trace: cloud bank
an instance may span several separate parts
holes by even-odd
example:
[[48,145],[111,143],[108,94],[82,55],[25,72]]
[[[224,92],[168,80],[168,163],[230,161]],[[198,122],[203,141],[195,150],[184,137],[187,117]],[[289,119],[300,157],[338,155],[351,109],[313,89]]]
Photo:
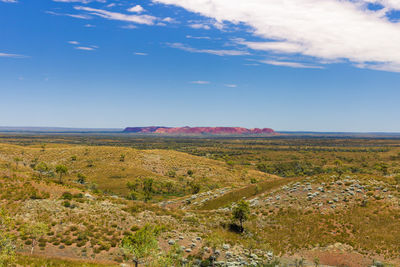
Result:
[[[314,62],[324,64],[332,62],[349,62],[357,67],[400,72],[400,23],[392,21],[389,17],[388,12],[400,9],[400,1],[395,0],[267,0],[154,0],[152,2],[181,7],[187,10],[215,20],[220,23],[232,23],[238,26],[243,24],[251,28],[253,36],[258,41],[239,39],[237,43],[254,50],[288,56],[292,55],[309,57]],[[286,63],[270,60],[270,64],[296,67],[296,62]],[[381,5],[381,9],[373,10],[368,8],[368,4],[376,4]],[[197,52],[182,45],[180,48],[192,52]],[[298,67],[305,67],[300,62]],[[175,45],[177,49],[180,45]]]

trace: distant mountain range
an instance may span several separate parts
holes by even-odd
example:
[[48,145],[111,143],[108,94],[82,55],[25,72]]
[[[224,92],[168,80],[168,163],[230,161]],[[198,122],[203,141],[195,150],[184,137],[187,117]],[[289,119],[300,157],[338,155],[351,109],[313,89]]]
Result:
[[149,127],[129,127],[124,130],[124,132],[129,133],[145,133],[168,134],[178,135],[183,134],[198,134],[221,135],[242,135],[251,134],[249,135],[256,134],[274,134],[275,132],[273,129],[267,128],[260,129],[260,128],[249,129],[240,127],[179,127],[167,127],[151,126]]
[[295,137],[318,138],[400,138],[400,133],[390,132],[324,132],[302,131],[274,131],[273,129],[267,128],[260,129],[260,128],[249,129],[241,127],[167,127],[159,126],[141,127],[115,128],[78,128],[56,127],[20,127],[0,126],[0,134],[65,134],[104,135],[116,136],[128,134],[150,135],[169,136],[183,136],[187,135],[208,136],[257,136],[261,136],[279,138]]

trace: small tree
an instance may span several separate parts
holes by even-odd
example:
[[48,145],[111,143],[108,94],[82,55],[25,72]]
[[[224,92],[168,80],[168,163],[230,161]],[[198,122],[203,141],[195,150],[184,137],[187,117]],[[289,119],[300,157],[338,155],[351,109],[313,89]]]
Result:
[[35,165],[34,169],[39,172],[40,177],[42,177],[43,174],[49,171],[49,168],[47,164],[43,162],[39,162],[39,163]]
[[158,248],[158,243],[157,239],[158,233],[154,226],[147,224],[142,228],[134,233],[127,236],[122,240],[122,248],[126,254],[131,255],[136,267],[140,264],[142,260],[147,260],[151,256],[155,254]]
[[145,196],[145,200],[146,202],[152,198],[153,188],[153,179],[149,178],[146,178],[143,182],[143,191]]
[[35,223],[27,224],[24,226],[23,231],[25,234],[30,236],[31,240],[31,254],[33,254],[34,250],[35,247],[38,242],[38,240],[44,236],[48,231],[48,227],[45,223],[39,222],[33,222]]
[[338,159],[334,161],[334,163],[336,167],[335,168],[336,173],[340,176],[337,177],[340,179],[344,172],[343,166],[343,162]]
[[126,158],[125,154],[121,154],[120,156],[120,160],[119,158],[120,162],[125,162],[125,156]]
[[60,174],[59,175],[59,182],[62,183],[62,179],[63,175],[67,174],[68,170],[68,168],[64,165],[57,165],[56,168],[56,173]]
[[233,219],[239,221],[240,226],[240,230],[242,233],[244,229],[243,227],[243,223],[249,218],[250,212],[250,208],[249,203],[243,200],[242,200],[238,202],[236,207],[233,208],[233,213],[232,211]]

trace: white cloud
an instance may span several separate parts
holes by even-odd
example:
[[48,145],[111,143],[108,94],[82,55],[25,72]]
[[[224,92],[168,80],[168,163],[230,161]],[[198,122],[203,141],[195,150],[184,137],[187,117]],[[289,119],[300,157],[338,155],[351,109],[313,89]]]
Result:
[[181,43],[169,43],[168,45],[171,47],[193,53],[204,53],[211,54],[219,56],[240,56],[247,55],[251,54],[246,51],[238,50],[225,50],[205,49],[199,49],[188,46]]
[[139,52],[134,52],[134,55],[143,56],[147,56],[148,54],[147,53]]
[[0,0],[0,2],[11,3],[16,3],[19,1],[15,0]]
[[90,47],[82,46],[78,46],[80,47],[75,47],[75,49],[80,50],[88,51],[92,51],[96,49],[96,47]]
[[78,3],[87,4],[91,2],[97,2],[104,3],[107,1],[105,0],[52,0],[55,2],[72,3]]
[[[153,2],[179,6],[185,9],[221,23],[232,23],[238,25],[242,24],[250,27],[254,36],[260,38],[260,42],[241,40],[242,44],[254,50],[268,51],[285,55],[295,53],[312,58],[318,62],[329,62],[341,60],[346,60],[358,67],[362,67],[395,71],[400,69],[400,23],[392,22],[387,16],[387,10],[400,10],[400,0],[259,0],[152,0]],[[368,3],[377,3],[384,6],[384,10],[373,11],[367,8]],[[304,67],[301,63],[291,62],[271,61],[269,63],[290,65],[294,67]]]
[[96,27],[96,26],[91,24],[87,24],[85,25],[84,26],[84,27],[91,28]]
[[127,29],[136,29],[137,27],[137,26],[130,24],[129,25],[125,25],[120,28]]
[[0,51],[0,57],[13,58],[26,58],[27,56],[17,54],[1,53]]
[[277,66],[289,67],[294,68],[299,68],[316,69],[321,69],[324,67],[318,66],[310,65],[302,63],[296,62],[283,61],[271,60],[264,60],[259,62],[261,62],[262,63]]
[[193,84],[204,85],[210,84],[210,82],[209,81],[205,81],[199,80],[197,81],[192,81],[189,83]]
[[79,45],[79,42],[75,41],[68,41],[69,44],[75,45]]
[[191,24],[188,26],[194,29],[200,29],[209,30],[212,28],[208,25],[199,23],[193,23],[195,24]]
[[237,39],[233,41],[235,41],[239,44],[244,45],[254,50],[270,51],[278,53],[299,53],[304,51],[304,48],[299,44],[292,43],[288,42],[273,41],[267,42],[249,42],[242,39]]
[[168,23],[176,23],[178,22],[174,19],[170,17],[167,17],[163,19],[161,20]]
[[70,14],[66,13],[66,14],[54,12],[52,11],[45,11],[45,13],[56,16],[65,16],[81,19],[91,19],[91,17],[86,15],[80,14]]
[[235,88],[238,86],[235,84],[226,84],[223,86],[231,88]]
[[186,35],[186,38],[191,39],[195,39],[202,40],[200,39],[210,40],[211,38],[207,36],[196,36]]
[[144,8],[142,6],[138,5],[132,7],[128,9],[127,10],[127,11],[135,13],[140,13],[144,11]]
[[153,25],[154,25],[155,20],[157,20],[157,18],[153,16],[147,15],[128,15],[120,13],[107,11],[105,10],[98,9],[87,7],[80,6],[76,6],[75,9],[78,10],[86,11],[93,15],[94,15],[107,19],[111,20],[115,20],[131,22],[140,24]]

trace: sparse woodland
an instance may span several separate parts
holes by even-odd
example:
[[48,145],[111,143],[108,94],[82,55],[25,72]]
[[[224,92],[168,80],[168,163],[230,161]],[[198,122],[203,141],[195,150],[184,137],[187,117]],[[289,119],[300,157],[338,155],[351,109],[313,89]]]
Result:
[[400,266],[400,139],[270,138],[231,138],[205,139],[110,136],[48,135],[3,135],[0,139],[0,266],[116,266],[123,264],[134,266],[258,266],[374,266]]

